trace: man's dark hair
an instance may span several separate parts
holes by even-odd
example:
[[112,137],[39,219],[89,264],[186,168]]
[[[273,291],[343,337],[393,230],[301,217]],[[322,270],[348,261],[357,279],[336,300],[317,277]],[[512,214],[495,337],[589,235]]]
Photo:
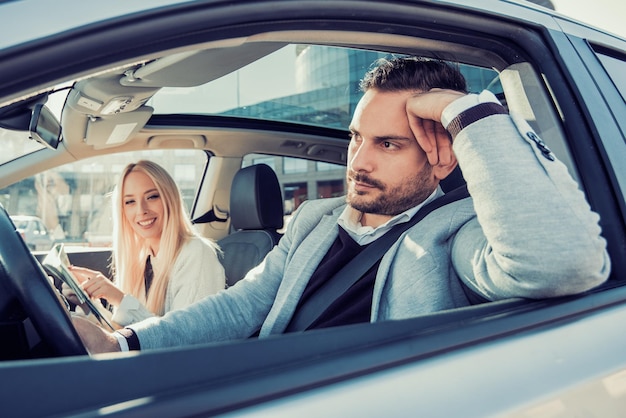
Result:
[[450,89],[467,93],[466,82],[458,67],[444,61],[415,57],[395,57],[390,59],[382,58],[376,61],[360,82],[360,88],[362,92],[372,89],[383,91],[397,91],[412,90],[427,91],[434,88]]

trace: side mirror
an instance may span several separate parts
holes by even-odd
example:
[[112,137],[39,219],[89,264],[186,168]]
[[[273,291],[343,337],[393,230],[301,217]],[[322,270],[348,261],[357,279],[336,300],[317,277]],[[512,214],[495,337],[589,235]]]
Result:
[[61,125],[53,113],[47,107],[40,103],[39,103],[34,106],[29,126],[31,138],[44,145],[52,149],[57,149],[59,143],[61,139]]

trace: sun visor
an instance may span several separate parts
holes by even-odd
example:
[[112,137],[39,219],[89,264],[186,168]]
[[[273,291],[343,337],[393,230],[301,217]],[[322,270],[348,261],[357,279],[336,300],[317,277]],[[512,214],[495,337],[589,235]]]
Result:
[[78,112],[92,116],[99,116],[108,117],[120,113],[133,112],[141,107],[159,90],[155,88],[131,88],[120,85],[120,74],[112,74],[80,81],[76,85],[70,92],[67,97],[66,106],[70,107]]
[[125,76],[120,79],[120,84],[124,86],[149,87],[189,87],[201,85],[231,73],[285,46],[285,43],[263,42],[256,42],[233,47],[209,49],[205,50],[179,53],[172,56],[164,57],[148,63],[131,72],[127,72]]
[[128,141],[143,128],[151,116],[154,109],[148,106],[144,106],[131,112],[125,113],[120,113],[107,117],[98,118],[88,121],[85,142],[86,144],[92,146],[96,149],[118,146]]

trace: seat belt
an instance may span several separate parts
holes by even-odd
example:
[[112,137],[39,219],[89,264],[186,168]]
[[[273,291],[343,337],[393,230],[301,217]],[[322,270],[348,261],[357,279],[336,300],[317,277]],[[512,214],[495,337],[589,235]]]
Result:
[[430,213],[435,210],[450,203],[469,197],[466,184],[451,191],[422,207],[408,222],[396,225],[357,255],[322,286],[296,311],[285,332],[301,331],[305,330],[337,299],[364,275],[372,266],[378,262],[400,236],[400,235],[420,221]]

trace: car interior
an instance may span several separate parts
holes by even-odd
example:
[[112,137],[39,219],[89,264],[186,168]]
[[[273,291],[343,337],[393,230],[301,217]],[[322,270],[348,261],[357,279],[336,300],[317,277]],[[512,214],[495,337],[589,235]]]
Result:
[[[57,26],[71,29],[30,45],[12,44],[4,56],[24,54],[22,72],[11,56],[9,77],[0,77],[0,361],[3,377],[15,387],[5,391],[3,411],[28,411],[32,416],[71,415],[206,416],[224,413],[360,379],[357,384],[395,370],[423,367],[438,372],[437,365],[455,358],[577,322],[586,316],[624,303],[626,290],[619,275],[626,267],[623,211],[618,179],[601,136],[591,124],[579,81],[572,78],[568,60],[560,57],[556,38],[574,44],[563,28],[573,26],[517,1],[493,2],[498,9],[531,11],[521,16],[489,15],[469,2],[328,2],[320,9],[318,2],[274,2],[278,8],[253,15],[254,2],[180,2],[127,12],[120,6],[87,6],[96,20],[83,20],[79,9],[68,11],[68,22],[50,22],[50,28],[31,26],[15,39],[34,39]],[[110,187],[127,160],[177,155],[195,170],[177,172],[191,219],[200,234],[219,243],[228,287],[236,286],[281,239],[293,212],[304,199],[335,197],[342,191],[349,139],[348,125],[358,97],[357,82],[375,58],[405,54],[450,61],[464,70],[471,91],[491,90],[508,110],[524,119],[567,168],[598,215],[614,268],[607,283],[582,295],[539,300],[512,299],[484,302],[400,320],[360,324],[193,346],[108,354],[89,354],[71,322],[74,307],[59,294],[63,278],[42,263],[48,252],[30,249],[10,217],[36,214],[46,223],[46,212],[65,217],[66,246],[71,263],[111,274],[110,216],[101,209],[109,206]],[[66,175],[63,196],[56,187],[50,194],[58,206],[51,210],[40,187],[69,172],[85,174],[84,180]],[[311,172],[333,186],[305,196],[293,183],[312,184]],[[446,193],[464,184],[463,173],[457,168],[442,185]],[[481,388],[484,364],[478,372],[453,376]],[[286,168],[295,159],[313,170],[303,173]],[[553,361],[571,370],[581,367],[562,360],[555,350]],[[593,47],[613,57],[609,43]],[[262,89],[276,91],[274,96],[254,97]],[[294,80],[281,79],[284,66],[294,75]],[[88,207],[73,218],[60,213]],[[307,60],[306,74],[292,61]],[[420,396],[430,396],[429,387],[417,387]],[[97,13],[97,7],[111,7],[111,15]],[[99,162],[105,162],[112,171],[99,172]],[[85,27],[70,25],[71,17],[85,23]],[[99,230],[85,228],[98,219]]]
[[[233,73],[289,45],[310,45],[439,58],[492,71],[497,76],[480,87],[492,88],[506,107],[525,119],[584,187],[587,181],[579,175],[575,158],[562,127],[561,103],[551,89],[559,90],[546,62],[543,67],[525,49],[486,37],[476,40],[471,35],[450,32],[443,36],[426,28],[417,34],[412,28],[403,28],[394,34],[349,30],[299,31],[292,28],[283,30],[266,28],[244,36],[212,40],[110,63],[110,67],[76,74],[43,92],[16,101],[0,109],[0,126],[14,126],[31,122],[31,110],[37,104],[45,104],[53,89],[68,92],[60,119],[61,141],[54,146],[54,134],[39,151],[0,165],[0,187],[5,187],[41,171],[89,158],[128,151],[190,149],[205,151],[209,157],[190,214],[201,234],[217,241],[223,250],[229,286],[235,285],[276,244],[283,226],[284,203],[274,172],[261,165],[243,167],[244,157],[252,153],[300,158],[345,166],[348,140],[347,126],[327,126],[243,117],[158,112],[154,105],[164,91],[198,87]],[[12,344],[3,344],[2,357],[8,359],[88,354],[72,327],[65,305],[59,299],[36,258],[28,257],[29,263],[12,263],[30,253],[14,230],[8,216],[0,216],[1,254],[8,255],[1,263],[0,319],[4,341],[16,341]],[[424,336],[442,329],[458,329],[487,320],[494,320],[494,333],[498,328],[496,318],[504,317],[511,312],[529,311],[559,301],[525,301],[516,299],[488,303],[437,313],[392,324],[367,324],[323,332],[352,336],[341,343],[344,347],[392,341],[419,333]],[[297,342],[294,336],[284,336],[299,347],[286,361],[298,362],[324,350],[314,336]],[[80,263],[102,268],[110,254],[106,251],[94,258],[83,254]],[[490,337],[483,331],[464,338],[459,344]],[[532,46],[536,35],[529,32],[520,41]],[[422,352],[410,354],[416,356],[436,351],[436,346],[425,345]],[[454,186],[462,183],[462,172],[449,179]],[[574,310],[592,303],[581,300],[578,305],[569,305]],[[22,277],[38,277],[26,284]],[[262,344],[277,345],[276,338]],[[233,349],[228,356],[235,356],[238,349]]]

